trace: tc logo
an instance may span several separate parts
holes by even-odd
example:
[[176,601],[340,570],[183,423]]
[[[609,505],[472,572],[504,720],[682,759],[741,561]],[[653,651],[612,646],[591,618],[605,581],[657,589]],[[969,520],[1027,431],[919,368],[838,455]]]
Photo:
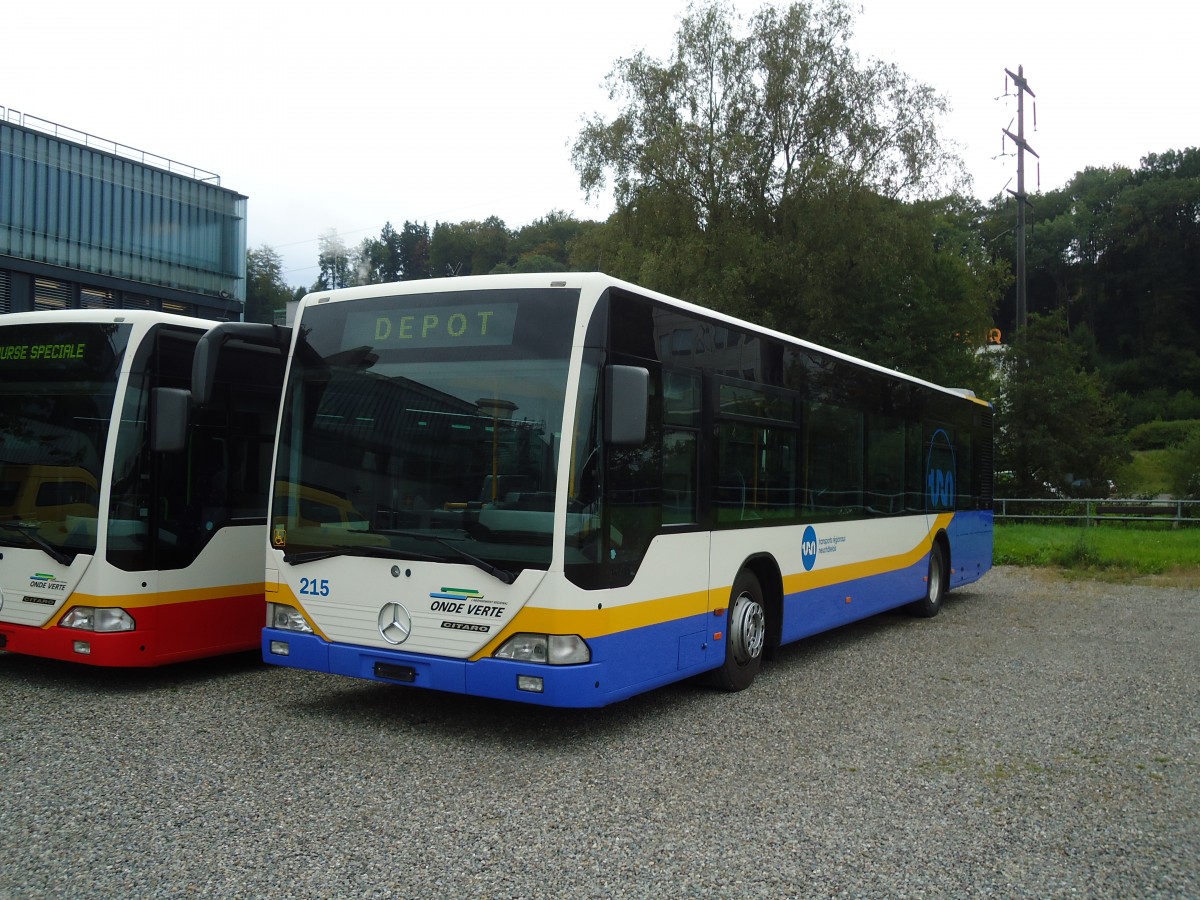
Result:
[[812,526],[808,526],[803,533],[801,547],[801,557],[803,566],[806,571],[811,571],[815,564],[817,556],[817,538],[815,530]]
[[949,437],[945,430],[938,429],[931,438],[927,458],[926,482],[927,492],[927,505],[929,509],[953,509],[955,501],[955,453]]

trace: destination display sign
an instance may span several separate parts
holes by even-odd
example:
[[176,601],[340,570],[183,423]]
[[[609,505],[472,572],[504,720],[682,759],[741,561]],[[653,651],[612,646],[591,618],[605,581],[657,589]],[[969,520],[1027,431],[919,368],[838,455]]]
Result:
[[0,343],[0,361],[51,360],[75,360],[84,358],[86,344],[82,342],[70,342],[68,343],[6,344]]
[[519,307],[518,303],[496,303],[484,305],[450,305],[431,307],[411,307],[348,312],[342,346],[370,346],[381,349],[430,349],[456,347],[508,346],[512,344]]
[[129,326],[104,323],[45,323],[8,325],[0,316],[0,371],[4,379],[29,380],[106,376],[115,372],[114,366],[124,349],[129,336]]

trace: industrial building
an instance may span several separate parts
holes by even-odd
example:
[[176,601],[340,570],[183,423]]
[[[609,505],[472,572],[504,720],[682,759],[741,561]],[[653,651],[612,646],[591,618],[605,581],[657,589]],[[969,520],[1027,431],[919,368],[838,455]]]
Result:
[[246,196],[222,187],[217,175],[0,106],[0,314],[41,309],[113,308],[159,310],[222,320],[241,320],[246,290]]

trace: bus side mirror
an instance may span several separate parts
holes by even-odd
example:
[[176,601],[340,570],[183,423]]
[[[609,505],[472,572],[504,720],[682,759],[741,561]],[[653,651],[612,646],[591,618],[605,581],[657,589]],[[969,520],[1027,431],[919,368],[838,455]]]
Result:
[[609,444],[624,446],[639,446],[645,442],[647,427],[649,399],[649,372],[645,368],[629,366],[614,365],[606,367],[606,408],[605,435]]
[[155,452],[177,452],[183,450],[186,445],[191,395],[189,391],[183,389],[159,387],[152,390],[150,412],[152,425],[151,440],[151,449]]

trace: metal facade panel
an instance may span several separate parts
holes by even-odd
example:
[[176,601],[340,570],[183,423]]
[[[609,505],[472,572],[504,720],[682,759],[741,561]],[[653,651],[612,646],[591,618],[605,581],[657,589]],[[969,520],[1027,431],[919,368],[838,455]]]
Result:
[[244,300],[247,197],[209,182],[190,178],[0,120],[0,255],[185,291]]

